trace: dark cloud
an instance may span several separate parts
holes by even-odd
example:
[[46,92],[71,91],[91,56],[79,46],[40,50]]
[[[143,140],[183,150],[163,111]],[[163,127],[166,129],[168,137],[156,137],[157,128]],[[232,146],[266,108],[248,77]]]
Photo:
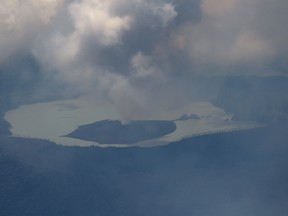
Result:
[[[283,0],[270,1],[266,0],[170,0],[148,1],[109,0],[103,1],[96,0],[68,1],[39,1],[29,0],[25,5],[12,1],[5,0],[0,11],[0,44],[6,52],[0,51],[0,64],[10,61],[16,53],[33,53],[35,59],[40,66],[42,76],[52,78],[57,82],[63,82],[69,91],[73,88],[73,93],[102,92],[108,98],[115,102],[115,106],[124,107],[130,106],[143,107],[139,101],[152,104],[162,103],[161,106],[181,97],[189,92],[195,91],[190,83],[195,79],[195,75],[228,74],[254,74],[260,76],[264,75],[287,74],[287,67],[286,58],[288,54],[287,39],[288,33],[285,23],[287,19],[287,2]],[[154,99],[156,89],[162,94],[158,96],[164,100]]]
[[178,15],[176,18],[176,24],[181,24],[185,22],[191,22],[196,23],[200,21],[201,19],[201,12],[202,14],[201,7],[201,0],[173,0],[173,4],[174,4]]

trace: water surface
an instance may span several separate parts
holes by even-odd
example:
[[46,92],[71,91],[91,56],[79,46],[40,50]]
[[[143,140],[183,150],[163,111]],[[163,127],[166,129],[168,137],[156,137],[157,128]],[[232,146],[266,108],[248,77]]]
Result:
[[[144,141],[133,143],[124,143],[102,144],[95,142],[82,140],[69,137],[62,137],[77,129],[80,125],[85,125],[108,119],[113,120],[122,120],[121,113],[112,104],[107,101],[99,101],[92,97],[85,96],[74,99],[64,100],[20,106],[19,108],[10,111],[5,114],[5,118],[12,126],[11,132],[13,133],[13,136],[23,137],[40,138],[50,140],[58,144],[72,146],[89,146],[93,145],[103,147],[108,147],[112,146],[117,147],[140,146],[147,147],[166,144],[170,142],[177,141],[197,134],[223,130],[246,129],[260,126],[257,122],[247,121],[243,122],[230,120],[233,115],[225,112],[225,111],[216,107],[208,102],[195,102],[188,105],[180,110],[164,110],[156,111],[145,119],[133,119],[136,120],[167,120],[175,122],[177,129],[173,132],[164,136]],[[199,118],[191,118],[180,120],[183,115],[189,116],[194,115]]]

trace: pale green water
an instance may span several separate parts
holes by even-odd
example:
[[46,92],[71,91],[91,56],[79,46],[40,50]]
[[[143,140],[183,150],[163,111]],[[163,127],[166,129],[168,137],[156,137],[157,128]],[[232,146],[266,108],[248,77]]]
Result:
[[[94,142],[90,142],[60,136],[65,135],[75,130],[78,126],[106,119],[121,119],[121,115],[114,106],[106,101],[100,101],[90,97],[80,97],[80,98],[27,105],[21,106],[17,109],[7,112],[5,118],[13,127],[11,130],[14,136],[38,138],[47,139],[62,145],[75,146],[87,146],[94,145],[104,147],[112,146],[117,147],[126,147],[131,145],[120,144],[102,145]],[[221,130],[242,129],[256,127],[260,125],[255,122],[246,122],[224,121],[231,118],[231,115],[207,102],[192,103],[180,110],[168,111],[160,111],[152,114],[146,119],[140,120],[171,120],[176,119],[184,114],[197,114],[202,119],[193,119],[185,121],[176,121],[177,129],[176,131],[164,137],[134,144],[138,146],[150,146],[161,145],[200,133],[210,131]]]

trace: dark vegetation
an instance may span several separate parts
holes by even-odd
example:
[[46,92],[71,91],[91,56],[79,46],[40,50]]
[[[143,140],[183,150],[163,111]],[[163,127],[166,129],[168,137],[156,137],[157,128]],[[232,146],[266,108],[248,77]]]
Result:
[[3,117],[3,115],[2,117],[0,113],[0,135],[12,135],[9,129],[11,128],[11,126]]
[[269,216],[273,215],[286,216],[288,211],[287,203],[288,197],[288,166],[287,125],[275,125],[268,128],[263,128],[190,138],[166,146],[154,148],[129,148],[123,149],[91,147],[87,148],[58,146],[47,141],[41,140],[0,137],[0,215],[28,216],[39,215],[99,216],[116,215],[130,216],[144,215],[154,216],[162,215],[171,216],[178,215],[187,216],[194,215],[201,216],[208,215],[215,216],[224,215]]
[[143,120],[131,121],[123,125],[120,120],[105,120],[97,122],[91,124],[80,126],[74,131],[66,136],[84,140],[97,142],[103,144],[129,144],[150,139],[161,137],[170,133],[176,130],[176,125],[173,121],[147,120]]
[[235,77],[206,79],[203,83],[210,84],[209,88],[214,94],[207,96],[205,86],[197,92],[199,98],[207,99],[235,114],[236,119],[261,120],[269,125],[264,128],[202,136],[186,139],[166,146],[153,148],[128,148],[124,149],[91,147],[87,148],[60,146],[45,140],[15,138],[9,136],[9,124],[1,118],[6,111],[24,103],[30,103],[38,99],[28,96],[38,87],[29,84],[31,80],[19,86],[15,80],[16,73],[4,74],[0,71],[0,111],[1,117],[0,128],[0,216],[12,215],[17,216],[61,216],[65,215],[74,216],[122,216],[173,216],[177,215],[186,216],[227,216],[257,216],[286,216],[288,212],[287,202],[288,198],[288,138],[286,116],[287,78],[257,78]]

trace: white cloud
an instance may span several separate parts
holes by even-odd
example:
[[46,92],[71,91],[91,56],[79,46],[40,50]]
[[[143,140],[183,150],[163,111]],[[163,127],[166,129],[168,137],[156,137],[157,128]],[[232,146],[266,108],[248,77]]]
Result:
[[261,67],[269,64],[275,60],[278,56],[288,52],[288,47],[287,43],[288,31],[285,25],[288,18],[288,2],[285,0],[277,0],[273,1],[269,0],[202,0],[202,17],[201,21],[195,24],[190,23],[186,23],[178,28],[174,38],[174,43],[176,47],[188,50],[194,63],[198,67],[204,67],[210,64],[222,67],[237,65],[250,65],[257,68],[261,71]]
[[9,56],[17,54],[17,52],[27,49],[31,48],[31,45],[35,39],[41,32],[42,28],[50,23],[51,19],[56,15],[61,8],[62,0],[59,1],[55,0],[29,0],[25,1],[11,0],[2,0],[0,10],[0,45],[1,49],[0,56],[0,63],[6,60]]
[[[0,64],[14,54],[33,52],[46,74],[54,76],[56,80],[60,80],[72,85],[76,91],[93,91],[97,90],[107,92],[110,98],[121,106],[124,113],[126,104],[132,104],[136,107],[142,107],[143,101],[150,97],[154,97],[161,83],[163,94],[159,93],[161,99],[168,92],[176,92],[172,88],[179,88],[179,92],[186,92],[182,88],[183,80],[189,80],[194,71],[203,71],[202,67],[214,65],[221,67],[240,65],[250,65],[259,70],[255,70],[260,74],[262,65],[266,65],[272,62],[279,56],[288,56],[288,31],[286,25],[288,6],[287,0],[202,0],[201,10],[203,16],[198,19],[199,9],[196,1],[175,0],[171,1],[165,0],[154,1],[140,0],[28,0],[24,1],[14,0],[2,0],[0,10]],[[163,100],[163,105],[171,98]],[[283,66],[287,65],[284,57]],[[165,86],[169,82],[174,84]],[[176,82],[181,83],[175,87]],[[160,101],[155,99],[155,104]]]
[[130,83],[131,80],[127,77],[119,74],[112,73],[108,71],[98,71],[98,76],[97,80],[95,80],[94,84],[99,91],[101,96],[105,98],[105,100],[110,101],[114,105],[116,110],[120,113],[122,121],[128,121],[132,119],[138,119],[143,117],[147,115],[147,98],[143,91],[141,91]]
[[132,76],[135,77],[142,78],[151,77],[149,78],[154,77],[154,78],[160,75],[161,75],[161,71],[157,64],[153,58],[153,57],[143,55],[141,52],[139,52],[133,56],[131,60]]
[[159,5],[155,7],[151,7],[152,10],[157,17],[158,15],[160,19],[163,27],[166,27],[169,23],[171,21],[177,16],[177,12],[175,11],[175,7],[171,4],[165,3],[160,5]]
[[[191,98],[192,93],[191,81],[195,72],[206,72],[213,73],[219,69],[226,72],[232,68],[246,68],[251,67],[258,75],[263,75],[262,69],[268,65],[276,65],[273,61],[281,56],[282,67],[287,69],[288,43],[288,31],[285,24],[288,19],[288,0],[203,0],[199,10],[198,0],[160,0],[156,1],[140,0],[2,0],[0,10],[0,64],[17,54],[28,53],[32,52],[41,65],[43,75],[64,83],[64,92],[75,93],[92,93],[111,101],[126,120],[142,116],[147,117],[156,110],[171,109],[176,109],[182,106]],[[268,68],[269,72],[274,70]]]
[[202,0],[202,11],[205,15],[209,15],[213,16],[218,15],[223,15],[221,14],[232,12],[237,6],[240,2],[242,0]]
[[111,13],[111,8],[114,1],[89,0],[84,0],[86,1],[72,3],[69,8],[70,8],[70,12],[74,22],[75,30],[74,34],[78,35],[79,37],[87,35],[92,34],[98,42],[102,45],[111,45],[116,43],[120,41],[120,35],[123,30],[128,30],[131,22],[132,22],[132,18],[128,15],[120,17]]
[[227,54],[230,61],[234,61],[238,62],[239,61],[245,63],[252,61],[263,60],[261,61],[268,59],[274,55],[275,53],[273,46],[267,41],[265,39],[252,34],[250,33],[252,32],[246,32],[248,33],[243,33],[236,37],[235,42],[228,53]]
[[121,43],[121,36],[123,32],[128,31],[133,20],[132,16],[127,15],[121,16],[113,13],[113,8],[117,2],[113,0],[106,1],[96,0],[84,0],[77,2],[73,2],[68,5],[68,14],[71,18],[72,31],[68,32],[67,34],[59,33],[53,33],[35,49],[35,53],[41,61],[45,68],[51,71],[57,71],[57,78],[69,83],[76,84],[81,84],[88,89],[91,87],[90,83],[94,82],[100,72],[98,71],[105,71],[109,74],[108,70],[96,64],[91,56],[96,55],[102,47],[109,46],[113,46]]
[[[83,0],[72,2],[67,5],[71,23],[72,31],[64,34],[57,30],[51,33],[47,40],[40,42],[34,52],[47,70],[59,71],[57,77],[72,83],[78,83],[91,82],[98,78],[99,71],[105,71],[105,73],[114,73],[107,69],[97,63],[98,56],[101,56],[101,50],[106,47],[119,46],[122,42],[122,36],[132,28],[138,25],[142,25],[143,20],[141,18],[144,16],[149,18],[154,17],[149,21],[149,25],[154,26],[157,22],[159,28],[165,27],[170,21],[174,19],[177,14],[173,5],[163,1],[147,3],[143,0],[127,1],[129,0]],[[131,67],[134,72],[133,76],[142,77],[153,74],[154,76],[159,72],[156,63],[150,57],[139,54],[132,58]]]
[[113,12],[122,14],[124,13],[129,14],[135,18],[141,18],[144,20],[139,20],[139,23],[143,22],[147,19],[151,21],[152,20],[148,18],[153,18],[153,22],[149,23],[151,25],[156,25],[154,24],[159,23],[163,26],[161,27],[166,27],[169,23],[171,21],[177,16],[177,13],[175,9],[175,5],[171,3],[167,3],[167,0],[148,1],[146,0],[108,0],[109,3],[110,1],[111,11]]

